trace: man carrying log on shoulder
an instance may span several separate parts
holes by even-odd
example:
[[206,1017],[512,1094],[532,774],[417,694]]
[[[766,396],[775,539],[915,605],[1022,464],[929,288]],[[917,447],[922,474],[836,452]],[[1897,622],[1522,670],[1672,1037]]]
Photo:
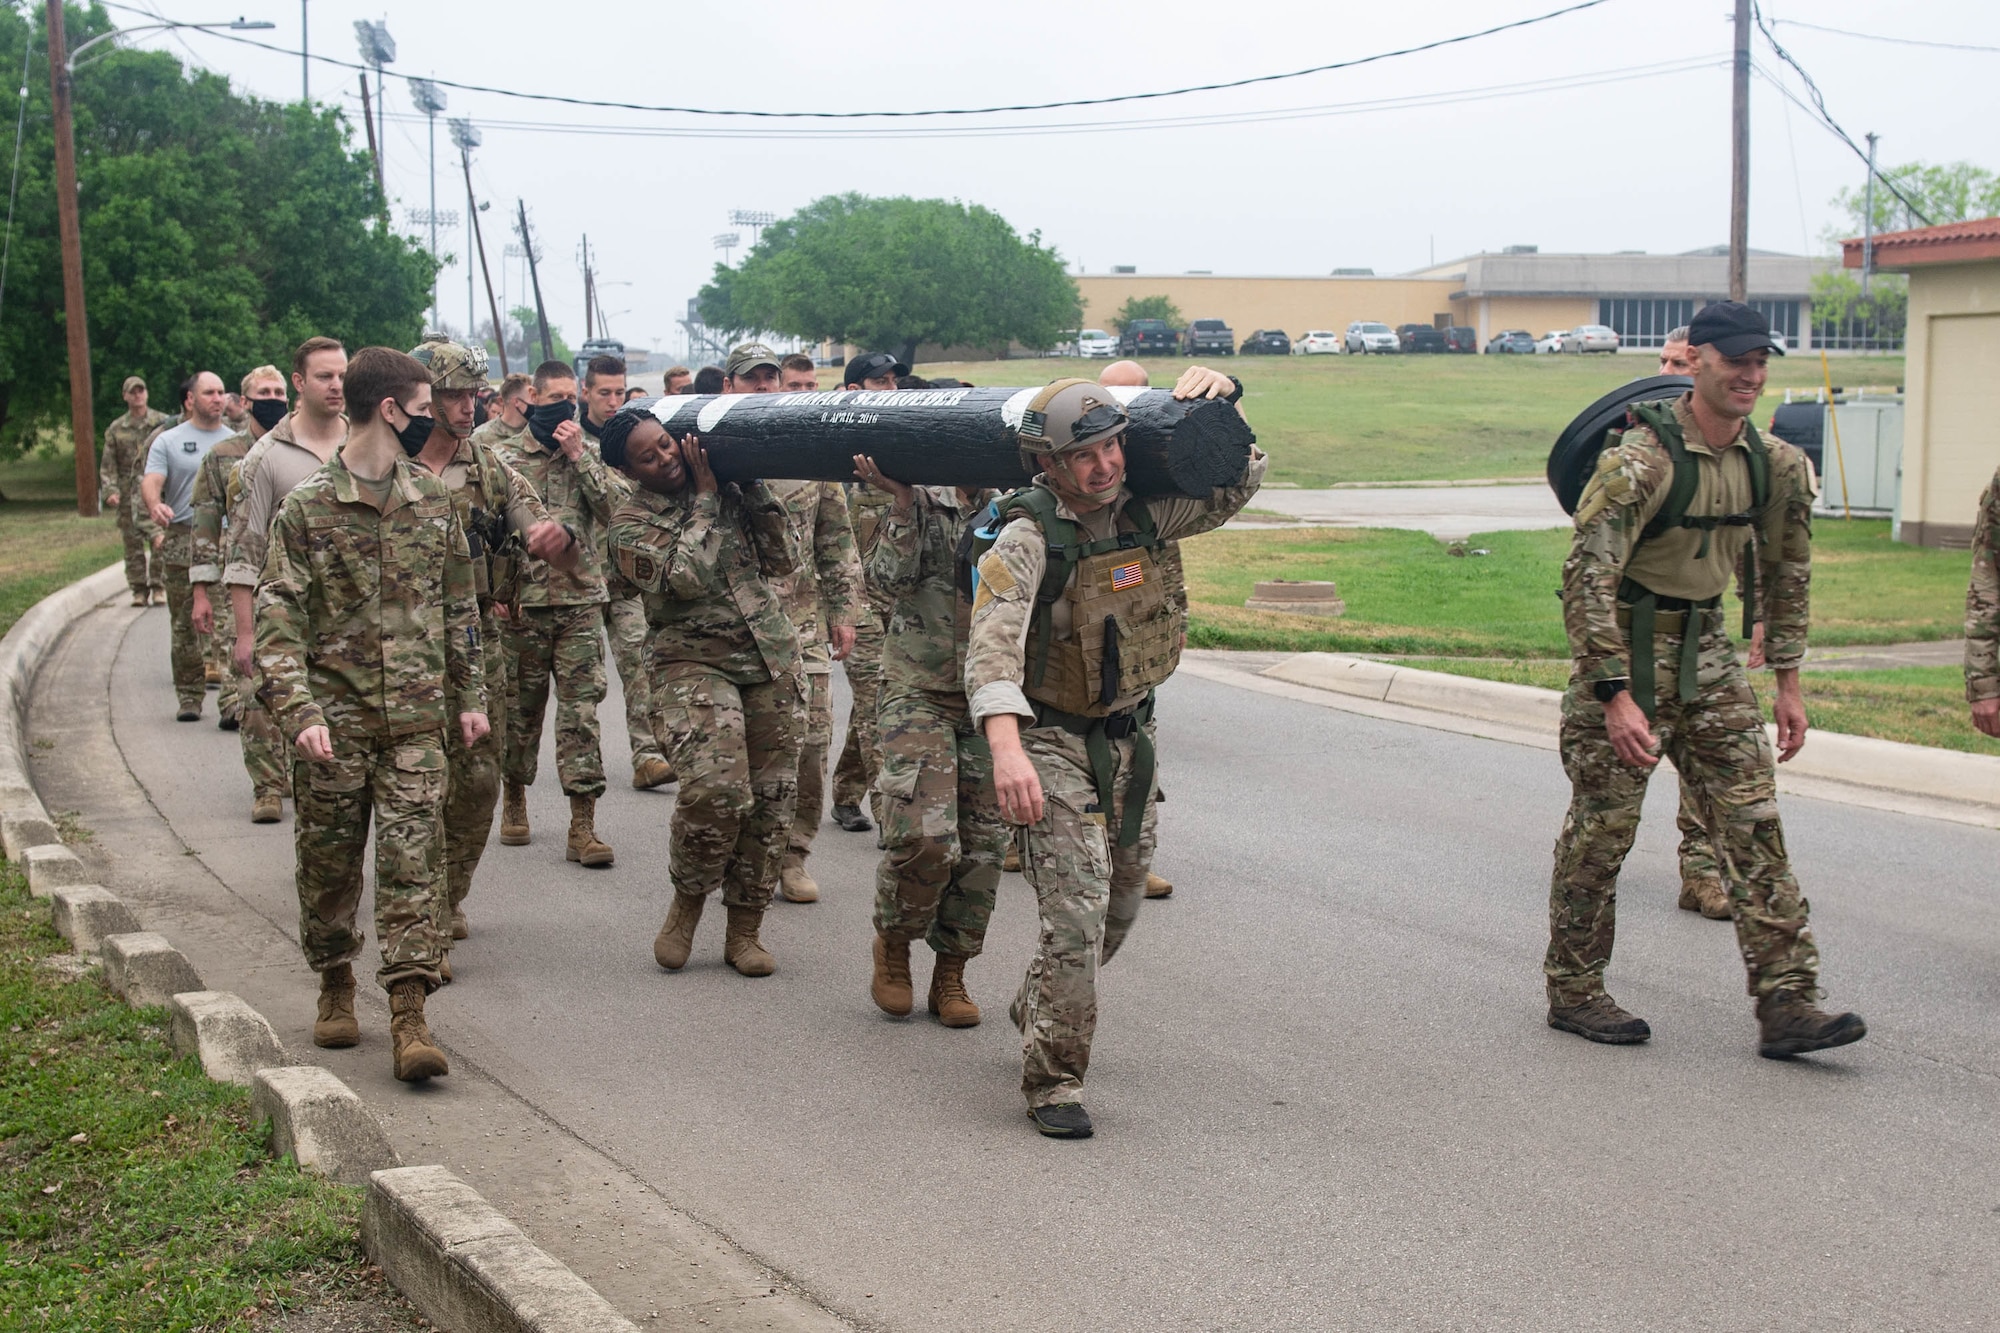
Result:
[[[1114,954],[1133,923],[1144,894],[1153,839],[1154,749],[1150,733],[1155,691],[1174,671],[1180,655],[1179,615],[1157,555],[1163,543],[1217,528],[1245,506],[1262,481],[1267,458],[1254,448],[1238,480],[1203,497],[1135,498],[1125,484],[1126,410],[1114,395],[1090,381],[1066,378],[1045,387],[1029,402],[1016,433],[1025,462],[1040,473],[1031,485],[1000,500],[992,545],[979,556],[964,675],[973,721],[990,744],[999,810],[1019,831],[1024,872],[1035,890],[1042,924],[1037,950],[1010,1014],[1023,1033],[1023,1090],[1038,1130],[1054,1138],[1085,1138],[1094,1131],[1080,1098],[1095,1026],[1097,966]],[[1175,399],[1238,398],[1241,389],[1220,373],[1192,366],[1172,389]]]

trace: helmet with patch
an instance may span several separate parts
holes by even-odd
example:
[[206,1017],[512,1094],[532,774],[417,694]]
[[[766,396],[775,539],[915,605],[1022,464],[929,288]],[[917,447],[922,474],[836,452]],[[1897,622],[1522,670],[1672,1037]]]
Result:
[[427,340],[411,350],[410,355],[430,370],[432,390],[457,391],[474,390],[486,387],[488,383],[488,356],[484,347],[472,348],[440,338]]
[[1114,395],[1094,381],[1078,378],[1058,379],[1039,391],[1025,409],[1017,433],[1020,447],[1027,454],[1057,454],[1098,444],[1123,432],[1129,423],[1127,411]]

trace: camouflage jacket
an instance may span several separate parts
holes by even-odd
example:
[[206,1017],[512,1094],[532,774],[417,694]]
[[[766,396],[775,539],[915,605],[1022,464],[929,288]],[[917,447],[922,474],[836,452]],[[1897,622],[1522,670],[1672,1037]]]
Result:
[[958,591],[955,574],[957,545],[967,524],[976,520],[997,492],[981,489],[968,504],[954,487],[917,487],[908,515],[887,509],[867,570],[869,581],[891,604],[880,666],[885,690],[915,690],[959,694],[964,690],[964,652],[970,625],[971,602]]
[[470,438],[473,443],[483,445],[499,445],[509,442],[526,433],[526,426],[515,428],[508,427],[500,416],[494,414],[473,431]]
[[[1047,542],[1037,522],[1025,516],[1008,523],[979,564],[980,581],[973,608],[965,661],[965,689],[976,725],[1003,712],[1032,718],[1034,710],[1023,691],[1025,652],[1036,594],[1047,566]],[[1237,484],[1215,490],[1207,499],[1178,496],[1147,498],[1146,505],[1160,538],[1171,542],[1220,527],[1248,503],[1262,483],[1268,457],[1255,447]],[[1123,489],[1114,504],[1081,517],[1062,504],[1057,512],[1094,536],[1110,536],[1116,529],[1118,518],[1133,497]],[[1033,484],[1047,488],[1046,478],[1038,476]]]
[[286,496],[273,523],[265,570],[256,595],[256,661],[265,683],[262,696],[289,741],[314,725],[327,725],[334,734],[390,737],[442,730],[461,712],[486,711],[478,613],[469,551],[452,493],[439,481],[402,458],[395,460],[390,496],[382,511],[366,500],[338,453],[324,468]]
[[143,420],[134,421],[129,412],[122,413],[105,428],[98,472],[100,505],[105,495],[116,492],[127,514],[138,514],[139,479],[143,473],[147,445],[152,435],[170,421],[166,415],[149,408]]
[[863,573],[841,484],[817,481],[771,481],[764,484],[786,510],[796,570],[773,584],[797,630],[807,674],[829,674],[833,666],[827,632],[831,626],[856,624],[863,598]]
[[[1605,450],[1578,503],[1575,534],[1561,574],[1565,625],[1578,677],[1587,682],[1630,678],[1626,632],[1618,623],[1619,590],[1643,529],[1667,502],[1673,479],[1672,457],[1650,428],[1636,424]],[[1765,624],[1765,652],[1768,665],[1780,670],[1797,668],[1803,660],[1808,636],[1811,529],[1814,482],[1809,462],[1799,449],[1776,438],[1765,437],[1769,464],[1769,499],[1750,530],[1718,528],[1713,535],[1724,584],[1742,566],[1739,556],[1724,553],[1732,540],[1754,548],[1757,569],[1756,608]],[[1744,448],[1742,430],[1720,456],[1706,445],[1683,396],[1674,406],[1689,450],[1706,474],[1721,471],[1730,450]]]
[[197,472],[192,498],[192,559],[189,574],[191,584],[212,585],[220,582],[222,575],[222,546],[233,479],[240,463],[256,442],[247,430],[219,443],[205,455]]
[[804,674],[798,634],[774,586],[796,568],[783,507],[760,482],[741,486],[725,483],[714,493],[665,496],[637,487],[613,517],[608,536],[611,559],[643,598],[647,616],[649,676],[678,661],[698,663],[741,685]]
[[323,464],[315,453],[298,442],[293,428],[299,416],[294,411],[261,437],[236,467],[226,511],[223,582],[235,586],[256,587],[265,562],[270,526],[280,505],[292,489],[319,472]]
[[874,586],[868,570],[871,555],[879,538],[880,525],[893,504],[893,497],[877,488],[858,481],[843,484],[857,549],[867,584],[866,595],[869,605],[879,613],[887,611],[887,598]]
[[599,604],[609,601],[604,574],[605,528],[631,488],[607,469],[589,439],[574,464],[557,450],[543,448],[531,432],[524,430],[493,445],[496,453],[528,482],[554,520],[568,525],[576,535],[581,546],[577,568],[566,573],[524,553],[519,563],[519,603],[523,608]]
[[1965,639],[1965,675],[1968,701],[1977,701],[2000,697],[2000,472],[1996,474],[1981,496],[1971,544],[1972,564],[1966,606]]
[[478,442],[476,433],[462,441],[438,477],[460,502],[460,522],[467,525],[470,542],[471,525],[487,516],[504,516],[509,534],[518,534],[522,540],[499,549],[483,539],[474,562],[475,586],[483,604],[511,602],[517,592],[516,577],[520,563],[527,558],[524,544],[527,528],[552,518],[530,483],[493,448]]

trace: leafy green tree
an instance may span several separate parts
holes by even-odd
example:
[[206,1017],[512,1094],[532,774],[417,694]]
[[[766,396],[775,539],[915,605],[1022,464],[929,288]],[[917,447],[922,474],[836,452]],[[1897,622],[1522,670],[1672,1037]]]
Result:
[[1013,340],[1034,347],[1050,346],[1080,318],[1081,300],[1055,249],[1041,245],[1039,232],[1022,239],[1002,217],[980,206],[936,199],[872,198],[853,193],[820,199],[766,230],[736,270],[720,264],[697,300],[704,324],[733,333],[755,330],[897,350],[907,362],[920,344],[969,345],[1001,351]]
[[[84,275],[98,421],[123,410],[118,385],[131,372],[146,376],[159,406],[173,411],[171,386],[196,369],[213,369],[229,383],[261,362],[288,366],[293,348],[310,335],[330,334],[351,345],[410,346],[420,335],[435,265],[418,244],[387,229],[386,208],[365,155],[353,152],[348,126],[336,108],[268,103],[237,95],[222,76],[187,69],[166,52],[107,50],[93,52],[76,74],[74,103]],[[19,68],[24,43],[31,43],[26,124],[0,327],[0,453],[13,453],[47,427],[67,424],[69,402],[45,31],[36,5],[31,22],[14,9],[0,15],[0,68]],[[112,27],[103,10],[67,8],[65,21],[72,50]]]
[[[1881,171],[1881,176],[1893,182],[1932,226],[2000,215],[2000,175],[1965,161],[1936,165],[1915,161]],[[1843,217],[1840,226],[1825,238],[1832,243],[1864,234],[1868,205],[1865,184],[1840,191],[1832,201]],[[1875,231],[1880,232],[1907,229],[1923,225],[1901,200],[1878,182],[1874,195]]]
[[[526,373],[542,361],[539,325],[534,307],[529,305],[514,306],[508,313],[513,326],[508,331],[508,353]],[[573,361],[573,353],[561,334],[559,326],[550,322],[550,339],[555,359],[567,362]]]
[[1173,301],[1164,294],[1144,297],[1129,297],[1112,318],[1111,323],[1121,335],[1131,323],[1138,320],[1161,320],[1174,327],[1181,327],[1183,322],[1181,313]]

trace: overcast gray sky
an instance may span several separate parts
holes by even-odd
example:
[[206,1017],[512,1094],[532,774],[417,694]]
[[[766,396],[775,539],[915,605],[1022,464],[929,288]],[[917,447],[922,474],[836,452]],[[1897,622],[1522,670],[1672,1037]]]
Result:
[[[677,318],[710,272],[732,208],[788,213],[829,192],[949,197],[988,205],[1089,273],[1131,263],[1144,272],[1314,274],[1349,265],[1390,273],[1517,242],[1552,250],[1673,252],[1727,241],[1730,29],[1727,0],[1611,0],[1593,9],[1455,47],[1251,88],[1083,110],[905,123],[915,138],[830,138],[826,122],[761,122],[760,132],[817,137],[692,138],[685,131],[743,130],[758,123],[571,107],[447,89],[447,117],[470,117],[485,134],[472,166],[496,270],[517,196],[525,199],[544,251],[543,283],[552,318],[575,344],[584,331],[577,243],[588,232],[606,284],[611,332],[635,347],[678,348]],[[495,0],[476,6],[309,0],[312,50],[354,61],[354,19],[386,19],[399,51],[393,71],[579,98],[777,110],[925,109],[1103,96],[1255,76],[1392,50],[1554,10],[1565,0],[1442,0],[1386,5],[1155,0],[1147,5],[1013,0],[1005,5],[572,5]],[[1999,168],[2000,54],[1894,45],[1779,23],[1775,32],[1818,82],[1833,114],[1853,135],[1880,133],[1882,162],[1970,160]],[[1835,190],[1863,181],[1861,163],[1827,131],[1758,77],[1752,91],[1751,245],[1786,252],[1818,250]],[[2000,7],[1987,0],[1764,0],[1766,17],[1910,39],[2000,47]],[[197,58],[259,96],[299,97],[299,60],[191,34],[137,39]],[[404,86],[389,80],[386,164],[398,222],[429,200],[428,139]],[[301,6],[292,0],[135,0],[175,21],[268,18],[278,29],[255,36],[296,50]],[[1211,116],[1362,105],[1361,109],[1252,123],[970,138],[975,129]],[[315,63],[312,94],[359,112],[355,73]],[[438,207],[464,209],[462,174],[440,123]],[[467,270],[456,263],[440,279],[444,318],[464,326]],[[1365,104],[1537,84],[1513,95],[1387,109]],[[1803,98],[1804,88],[1758,38],[1754,58]],[[466,252],[463,225],[440,237],[441,250]],[[518,263],[508,263],[509,300],[519,295]]]

